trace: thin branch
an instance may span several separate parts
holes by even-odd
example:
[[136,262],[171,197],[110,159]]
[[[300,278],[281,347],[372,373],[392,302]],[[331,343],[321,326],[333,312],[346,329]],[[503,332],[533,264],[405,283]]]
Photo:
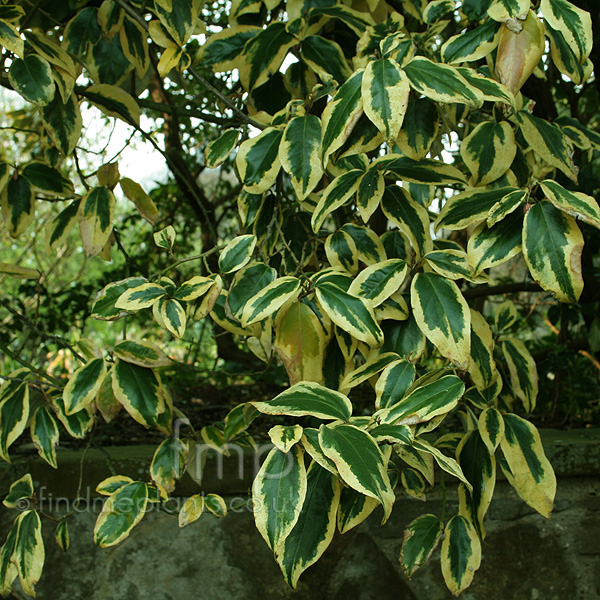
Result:
[[517,283],[512,283],[493,286],[484,285],[463,291],[463,296],[468,299],[484,296],[498,295],[510,293],[529,292],[543,292],[542,288],[537,283],[531,282],[515,282]]

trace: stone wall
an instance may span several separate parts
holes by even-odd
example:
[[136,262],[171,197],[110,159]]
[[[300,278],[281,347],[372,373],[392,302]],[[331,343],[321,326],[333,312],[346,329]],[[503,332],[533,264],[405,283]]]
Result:
[[[247,495],[255,463],[249,456],[242,465],[234,459],[221,465],[210,459],[204,469],[203,489],[225,494],[230,510],[225,520],[206,514],[183,530],[178,528],[176,515],[151,511],[124,542],[110,549],[98,549],[92,542],[93,525],[101,503],[87,487],[111,474],[103,455],[93,452],[86,454],[80,502],[74,505],[70,499],[75,496],[82,452],[66,452],[59,458],[60,472],[52,471],[36,460],[15,460],[15,475],[28,466],[38,483],[45,482],[42,504],[48,509],[77,511],[69,520],[71,547],[67,554],[60,551],[53,540],[52,527],[46,527],[46,567],[36,595],[41,600],[326,600],[449,600],[440,572],[438,552],[409,582],[399,568],[398,559],[404,526],[423,512],[441,514],[441,496],[431,493],[426,504],[403,496],[398,499],[389,522],[384,526],[379,525],[381,514],[377,512],[361,526],[335,540],[319,563],[304,572],[296,592],[286,586],[268,548],[254,527]],[[505,481],[499,481],[486,521],[487,535],[483,545],[483,561],[471,587],[460,596],[465,600],[600,600],[600,430],[582,432],[544,432],[544,445],[560,479],[553,517],[547,521],[522,502]],[[144,478],[151,448],[107,448],[116,471]],[[199,491],[188,477],[177,490],[182,496]],[[14,514],[4,509],[0,521],[3,538]],[[14,476],[5,469],[0,474],[0,488],[4,488]],[[454,489],[449,489],[449,514],[454,514]],[[26,597],[15,587],[14,598],[21,599]]]

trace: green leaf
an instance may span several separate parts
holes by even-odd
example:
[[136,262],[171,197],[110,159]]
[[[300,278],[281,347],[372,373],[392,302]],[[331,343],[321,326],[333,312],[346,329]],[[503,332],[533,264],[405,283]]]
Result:
[[40,406],[37,409],[31,422],[30,429],[32,441],[38,451],[39,455],[49,464],[53,467],[57,469],[57,462],[56,451],[59,441],[59,430],[55,419],[46,406]]
[[235,272],[245,266],[250,260],[254,251],[257,241],[256,236],[249,234],[239,236],[230,241],[222,251],[219,257],[219,267],[224,274]]
[[122,26],[119,31],[121,47],[125,56],[135,67],[138,77],[143,78],[150,67],[150,62],[147,38],[147,33],[141,25],[127,15],[123,18]]
[[505,434],[500,443],[501,448],[509,468],[511,472],[506,472],[508,481],[526,503],[548,519],[552,510],[556,488],[556,478],[551,465],[545,455],[538,431],[530,422],[514,414],[504,414]]
[[96,44],[101,38],[102,32],[99,24],[98,15],[98,8],[94,7],[86,7],[81,10],[70,20],[65,29],[63,37],[65,50],[79,58],[84,57],[92,44]]
[[372,513],[380,503],[374,498],[366,496],[349,487],[344,487],[341,492],[339,508],[337,516],[337,526],[341,534],[345,533],[361,523]]
[[521,212],[515,212],[489,228],[485,222],[474,229],[467,246],[467,253],[469,261],[473,266],[474,276],[478,275],[485,269],[497,266],[509,260],[521,251],[523,223],[523,216]]
[[397,138],[397,144],[404,155],[415,161],[420,161],[424,159],[428,153],[430,147],[437,135],[439,126],[439,118],[437,106],[433,101],[425,97],[409,100],[404,120],[401,129]]
[[159,375],[151,369],[142,367],[117,359],[112,371],[112,377],[113,391],[117,399],[124,407],[134,420],[147,427],[158,425],[159,416],[166,411],[165,391],[162,387]]
[[10,485],[9,492],[2,502],[5,507],[13,509],[18,507],[19,500],[27,499],[33,496],[34,492],[33,482],[31,474],[28,473],[15,481]]
[[207,168],[214,169],[221,165],[231,154],[237,143],[240,136],[240,131],[237,129],[228,129],[215,140],[214,140],[207,145],[204,151],[205,164]]
[[113,546],[129,536],[130,532],[141,520],[144,516],[149,499],[149,490],[147,484],[138,481],[134,481],[121,487],[106,500],[94,528],[94,542],[101,548]]
[[428,159],[414,160],[406,156],[402,156],[397,154],[389,154],[375,160],[372,165],[377,165],[382,169],[396,176],[404,182],[418,183],[430,185],[447,185],[464,184],[466,181],[465,177],[460,170],[453,166],[437,160]]
[[339,230],[328,236],[325,243],[325,251],[329,262],[334,268],[339,267],[350,273],[355,273],[358,269],[358,251],[355,243],[352,237],[346,231]]
[[18,92],[25,100],[39,106],[44,106],[48,104],[53,100],[55,93],[55,87],[50,64],[43,58],[34,54],[30,54],[22,58],[15,58],[12,62],[9,71],[9,80],[14,90]]
[[204,507],[216,517],[222,517],[226,516],[227,511],[227,507],[225,502],[223,498],[216,494],[212,493],[204,496]]
[[579,8],[566,0],[542,0],[540,6],[544,18],[548,23],[552,29],[559,31],[564,37],[567,44],[572,50],[581,64],[585,61],[590,54],[593,42],[592,23],[590,14],[586,11]]
[[573,192],[566,189],[556,182],[551,180],[543,180],[540,185],[547,199],[558,209],[574,217],[579,217],[585,222],[600,229],[600,209],[596,200],[590,196],[580,192]]
[[65,156],[71,155],[76,146],[82,131],[82,118],[79,103],[76,96],[72,95],[63,103],[62,99],[57,95],[52,102],[43,107],[41,115],[42,122],[56,148]]
[[441,549],[441,561],[442,573],[447,587],[454,595],[458,595],[471,584],[475,571],[479,568],[481,560],[481,544],[475,528],[466,518],[456,515],[450,519],[445,528]]
[[247,192],[254,194],[260,194],[266,191],[274,184],[280,169],[279,148],[283,134],[281,130],[269,127],[265,129],[257,136],[243,142],[239,147],[235,162],[240,178]]
[[179,46],[183,46],[194,32],[197,22],[200,5],[197,0],[154,0],[154,7],[157,15],[163,25]]
[[581,255],[584,241],[580,230],[573,218],[554,207],[550,202],[543,201],[532,206],[525,216],[523,232],[523,251],[526,262],[533,277],[543,289],[552,292],[560,302],[577,302],[583,290],[583,282],[581,270]]
[[34,161],[27,164],[23,169],[21,173],[29,182],[32,186],[51,196],[68,196],[74,193],[73,184],[70,179],[57,169],[38,161]]
[[293,528],[282,542],[276,549],[276,559],[283,573],[285,580],[292,588],[296,587],[299,578],[302,573],[319,559],[332,541],[335,530],[341,487],[337,478],[313,461],[307,472],[306,493],[300,512]]
[[460,74],[470,85],[481,93],[484,101],[499,102],[508,104],[512,106],[515,104],[515,98],[511,91],[506,86],[499,82],[478,72],[473,69],[465,67],[457,67],[457,70]]
[[484,103],[481,91],[473,86],[452,66],[434,62],[422,56],[418,56],[413,59],[403,68],[410,81],[411,86],[418,92],[435,101],[445,103],[461,103],[478,108]]
[[250,38],[246,43],[242,55],[242,64],[239,68],[240,72],[240,80],[245,90],[250,91],[266,82],[270,75],[278,71],[287,53],[298,42],[286,29],[286,24],[282,22],[273,22],[269,26]]
[[10,382],[14,384],[6,388],[0,399],[0,422],[2,426],[0,429],[0,457],[7,462],[11,462],[7,451],[12,444],[23,432],[29,418],[30,407],[29,394],[29,388],[26,383]]
[[410,88],[408,79],[396,61],[389,58],[384,58],[370,61],[365,69],[361,84],[364,112],[384,135],[386,140],[393,141],[397,137],[406,112]]
[[490,454],[486,445],[478,430],[470,430],[462,439],[457,448],[457,458],[465,476],[472,486],[471,492],[463,486],[460,487],[459,498],[466,505],[467,515],[475,525],[481,536],[485,536],[483,521],[492,499],[496,480],[496,465],[494,456]]
[[169,437],[161,442],[154,453],[150,467],[150,475],[152,479],[157,485],[162,493],[169,494],[174,491],[176,480],[182,477],[189,454],[189,445],[188,441],[177,438]]
[[63,398],[66,415],[71,415],[88,406],[93,400],[98,392],[106,374],[106,364],[102,358],[97,358],[90,361],[78,369],[73,373],[64,389]]
[[504,437],[505,427],[502,415],[495,407],[487,407],[480,415],[478,421],[478,429],[482,440],[486,446],[490,455],[493,456],[503,437]]
[[528,192],[525,190],[518,190],[508,194],[502,198],[489,210],[486,221],[488,227],[491,227],[522,206],[524,202],[528,199]]
[[147,283],[145,279],[140,277],[133,277],[108,284],[97,296],[93,302],[91,314],[92,318],[104,320],[113,320],[125,313],[122,310],[116,307],[116,303],[126,290],[132,288],[136,288]]
[[140,122],[140,110],[138,104],[132,96],[121,88],[114,85],[104,84],[97,84],[89,87],[85,90],[85,98],[91,103],[96,106],[105,114],[110,117],[118,118],[131,125],[139,126]]
[[321,157],[324,164],[326,164],[329,156],[344,144],[363,112],[361,89],[363,70],[358,70],[339,88],[332,101],[327,104],[322,116],[322,124],[323,134],[321,146]]
[[349,421],[352,411],[352,406],[348,398],[344,395],[314,382],[305,381],[297,383],[271,400],[266,402],[257,401],[249,403],[262,413],[274,415],[303,416],[312,416],[320,419]]
[[12,560],[16,565],[20,583],[23,590],[28,596],[35,596],[34,588],[41,576],[45,559],[45,551],[41,528],[41,520],[37,511],[29,510],[20,514],[17,518],[18,527]]
[[334,211],[349,201],[355,193],[357,189],[363,173],[362,169],[353,169],[343,173],[334,179],[325,190],[321,196],[311,218],[311,225],[314,232],[318,233],[324,221]]
[[439,351],[444,356],[461,368],[467,368],[470,356],[470,314],[468,306],[458,287],[454,282],[434,273],[418,273],[413,280],[411,286],[411,304],[417,324],[423,333]]
[[469,225],[486,219],[489,212],[497,203],[510,193],[520,191],[516,187],[502,187],[501,188],[487,189],[476,188],[460,193],[449,198],[444,205],[435,223],[435,230],[443,229],[456,230],[463,229]]
[[271,428],[268,433],[270,439],[274,446],[282,452],[285,453],[289,452],[291,448],[299,442],[302,437],[303,429],[300,425],[289,426],[277,425]]
[[407,360],[404,359],[395,361],[387,366],[382,372],[375,386],[376,395],[375,405],[377,409],[384,409],[393,406],[399,402],[413,383],[416,371],[415,366]]
[[185,332],[187,318],[185,311],[180,303],[176,300],[172,298],[162,298],[157,302],[158,312],[162,323],[158,323],[165,328],[177,338],[182,338]]
[[340,231],[347,233],[351,236],[355,243],[357,250],[359,260],[367,265],[371,265],[386,260],[387,257],[381,240],[375,232],[367,227],[355,225],[347,222]]
[[497,179],[509,169],[515,157],[517,149],[513,130],[509,123],[505,121],[499,123],[487,121],[478,124],[473,130],[463,141],[460,148],[461,156],[472,174],[476,185],[485,185]]
[[341,388],[349,389],[354,387],[365,381],[378,373],[387,367],[391,363],[395,361],[399,356],[395,353],[384,353],[382,354],[376,354],[368,359],[366,362],[356,369],[347,374],[342,381]]
[[[167,295],[167,292],[163,286],[148,282],[141,278],[136,278],[136,281],[126,280],[122,282],[128,281],[128,285],[124,289],[120,296],[116,299],[114,305],[116,309],[131,311],[136,311],[145,308],[149,308],[161,298]],[[111,289],[111,297],[118,291]],[[109,290],[107,285],[106,291]]]
[[469,373],[474,384],[479,388],[484,389],[490,386],[498,374],[493,356],[494,341],[491,329],[484,317],[480,312],[471,309],[471,361],[469,365]]
[[296,297],[299,293],[301,283],[298,278],[291,276],[286,276],[277,279],[269,284],[257,294],[248,300],[242,313],[241,323],[244,328],[260,321],[273,314],[287,302]]
[[436,250],[427,253],[424,257],[430,267],[437,273],[451,280],[458,280],[464,278],[468,280],[472,278],[472,270],[466,253],[461,250],[451,250]]
[[385,215],[410,241],[418,258],[422,256],[433,249],[433,244],[429,230],[429,216],[427,210],[412,199],[406,189],[397,185],[392,185],[385,188],[382,201],[382,209]]
[[92,189],[83,196],[79,210],[79,221],[82,240],[85,251],[88,256],[97,256],[102,250],[106,244],[112,232],[114,216],[115,202],[115,198],[113,192],[105,186],[101,186]]
[[409,580],[416,571],[426,563],[437,546],[441,538],[442,532],[442,524],[436,516],[429,514],[424,514],[412,521],[405,529],[400,556],[400,562]]
[[520,340],[513,338],[507,338],[502,344],[502,351],[508,366],[511,382],[511,386],[514,393],[523,403],[525,410],[529,413],[533,411],[535,407],[538,390],[538,375],[535,361],[525,346]]
[[227,71],[239,67],[239,62],[238,58],[244,49],[246,43],[263,29],[256,26],[242,25],[235,25],[218,32],[211,34],[205,44],[201,45],[199,51],[197,58],[198,63],[210,67],[216,72]]
[[366,224],[378,207],[383,196],[385,185],[385,179],[382,172],[377,168],[370,168],[361,177],[357,191],[357,205],[362,219]]
[[321,136],[321,123],[318,117],[314,115],[308,115],[292,118],[286,127],[279,148],[279,157],[282,167],[291,177],[291,181],[299,201],[304,200],[314,189],[319,182],[323,173],[319,155]]
[[62,520],[64,521],[60,521],[55,530],[54,538],[56,542],[59,547],[63,552],[67,552],[69,548],[70,544],[70,539],[69,535],[68,524],[66,520]]
[[383,334],[375,319],[371,305],[362,299],[346,292],[332,283],[318,282],[316,286],[316,293],[318,301],[329,318],[340,328],[372,347],[379,347],[383,342]]
[[10,179],[2,192],[1,201],[1,209],[8,232],[13,238],[20,236],[29,226],[33,221],[35,214],[35,204],[34,193],[28,181],[22,176]]
[[344,83],[352,73],[344,54],[338,43],[320,36],[311,35],[302,40],[300,48],[300,53],[303,61],[315,71],[323,81],[332,79],[340,85]]
[[527,143],[548,164],[559,169],[570,179],[575,182],[577,181],[577,168],[573,162],[571,145],[569,140],[559,128],[545,120],[535,116],[525,111],[519,111],[516,115],[521,132]]
[[442,45],[441,52],[442,59],[446,62],[450,64],[475,61],[485,57],[491,53],[496,47],[498,43],[498,39],[496,35],[500,25],[492,19],[488,19],[482,24],[469,31],[452,36]]
[[342,479],[352,488],[365,495],[376,499],[384,506],[384,522],[389,518],[395,498],[387,473],[387,461],[373,438],[364,430],[349,424],[335,424],[321,427],[319,431],[319,440],[321,448],[327,457],[334,462]]
[[[0,19],[0,45],[21,58],[24,53],[24,43],[16,27],[12,24],[5,21],[5,19]],[[1,8],[16,8],[14,7],[8,7],[4,6]],[[0,585],[2,583],[0,579]]]
[[435,381],[416,386],[410,393],[394,404],[385,407],[377,413],[379,422],[386,424],[406,424],[410,425],[428,421],[439,415],[444,415],[454,408],[464,393],[465,387],[461,380],[453,375],[446,375]]
[[258,509],[254,511],[255,525],[271,550],[277,552],[280,546],[293,529],[300,515],[307,491],[307,475],[304,463],[304,452],[295,444],[287,453],[273,447],[267,456],[254,480],[252,488],[252,495],[253,505]]

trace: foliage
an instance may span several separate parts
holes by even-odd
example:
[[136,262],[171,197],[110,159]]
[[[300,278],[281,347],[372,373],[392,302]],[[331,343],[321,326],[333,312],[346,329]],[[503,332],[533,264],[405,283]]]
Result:
[[[598,380],[598,264],[600,165],[598,54],[589,13],[567,0],[485,0],[249,1],[201,6],[198,0],[39,1],[32,7],[4,0],[0,3],[1,84],[24,103],[7,114],[0,178],[2,215],[1,318],[0,458],[10,462],[10,450],[29,435],[43,459],[56,468],[60,437],[86,438],[104,422],[128,418],[162,435],[145,481],[117,475],[98,483],[97,493],[108,496],[93,533],[97,545],[107,548],[127,537],[152,504],[165,504],[193,456],[194,444],[253,446],[261,412],[273,445],[253,484],[257,527],[291,586],[325,552],[336,531],[350,531],[381,505],[386,522],[399,492],[421,499],[448,474],[458,482],[458,513],[420,516],[406,527],[400,562],[410,578],[440,544],[444,580],[456,596],[469,586],[480,563],[485,518],[499,469],[525,502],[547,518],[552,511],[556,481],[533,422],[540,386],[532,345],[554,375],[576,329],[591,329],[590,345],[578,357]],[[272,398],[240,403],[216,424],[189,422],[184,402],[170,393],[184,373],[194,368],[206,378],[210,356],[220,372],[228,360],[243,371],[284,368],[290,385]],[[30,474],[13,483],[3,505],[14,509],[24,497],[35,507],[18,515],[0,552],[0,593],[8,594],[16,577],[32,596],[43,567],[42,519]],[[119,171],[118,157],[95,147],[88,116],[101,113],[109,126],[120,120],[137,145],[163,154],[172,178],[151,190]],[[227,508],[222,497],[198,492],[180,509],[180,527],[196,521],[205,510],[223,517]],[[58,545],[68,549],[68,514],[55,531]],[[554,349],[548,350],[546,326],[552,331]]]

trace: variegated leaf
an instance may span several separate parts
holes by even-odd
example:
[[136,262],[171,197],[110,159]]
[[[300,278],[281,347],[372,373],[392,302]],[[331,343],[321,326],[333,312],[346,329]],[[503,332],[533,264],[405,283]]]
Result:
[[293,529],[300,515],[307,491],[307,475],[304,460],[304,453],[298,445],[294,445],[286,453],[275,447],[270,451],[255,478],[252,488],[252,498],[255,509],[254,514],[256,527],[270,548],[275,552]]
[[154,453],[150,466],[150,475],[152,479],[157,485],[162,494],[168,495],[174,491],[176,480],[182,477],[189,454],[189,444],[187,440],[169,437],[161,442]]
[[434,62],[422,56],[418,56],[413,59],[403,68],[410,81],[411,87],[425,96],[435,101],[445,103],[461,103],[478,108],[483,104],[483,97],[480,91],[474,87],[452,66]]
[[573,218],[554,207],[550,202],[543,201],[532,206],[525,216],[523,232],[523,251],[526,262],[533,277],[542,288],[553,293],[557,299],[563,302],[577,302],[583,290],[583,282],[581,270],[581,255],[584,241],[580,230]]
[[357,191],[357,205],[363,222],[367,223],[373,214],[378,208],[384,192],[385,186],[385,180],[382,172],[377,168],[369,168],[361,178],[359,184]]
[[418,259],[433,249],[433,244],[429,230],[429,217],[426,209],[412,199],[406,189],[397,185],[385,187],[381,206],[386,217],[410,240]]
[[486,446],[490,455],[492,457],[504,436],[505,428],[504,421],[501,413],[494,407],[487,407],[480,415],[478,419],[478,429],[482,440]]
[[337,516],[337,526],[341,534],[345,533],[361,523],[372,513],[380,503],[374,498],[364,495],[349,487],[344,487],[341,492],[339,508]]
[[255,194],[260,194],[268,190],[275,182],[281,166],[279,155],[279,149],[283,131],[270,127],[265,129],[257,136],[244,141],[239,147],[235,162],[241,180],[247,192]]
[[505,473],[509,482],[525,502],[545,517],[549,518],[552,511],[556,489],[556,479],[553,469],[544,452],[539,433],[532,423],[514,414],[504,414],[505,434],[500,443],[505,458],[510,472]]
[[592,29],[592,23],[590,14],[567,0],[542,0],[540,6],[544,18],[553,29],[559,31],[564,37],[568,45],[573,51],[581,65],[585,61],[591,52],[593,40]]
[[408,79],[396,61],[389,58],[376,59],[369,62],[364,72],[361,85],[364,111],[368,117],[384,135],[385,139],[390,142],[394,141],[398,134],[403,121],[407,106],[410,89]]
[[546,197],[555,207],[568,214],[574,217],[579,217],[585,222],[600,229],[600,209],[596,200],[592,197],[584,193],[571,191],[566,189],[556,182],[551,180],[545,180],[540,183],[541,187],[544,192]]
[[21,513],[17,518],[18,527],[12,561],[16,565],[20,583],[24,592],[29,596],[35,596],[35,586],[41,577],[45,558],[45,552],[40,515],[34,510],[28,510]]
[[149,490],[147,484],[137,481],[133,481],[117,489],[105,502],[101,512],[97,519],[94,529],[94,540],[97,545],[102,548],[113,546],[129,536],[130,532],[141,520],[144,516],[149,499]]
[[35,214],[35,201],[34,192],[26,178],[18,176],[15,178],[11,178],[2,192],[1,199],[1,207],[2,215],[8,231],[11,237],[15,238],[21,235],[29,226],[33,221]]
[[371,305],[364,300],[347,292],[331,283],[319,282],[316,287],[316,295],[321,306],[329,318],[340,328],[372,347],[379,347],[383,342],[383,334],[375,319]]
[[207,66],[216,72],[232,70],[240,65],[239,57],[248,41],[263,30],[259,27],[247,25],[233,25],[209,36],[205,44],[201,45],[196,59],[199,63]]
[[320,36],[311,35],[304,38],[301,43],[300,50],[301,56],[304,62],[324,81],[332,78],[336,82],[340,85],[344,83],[352,73],[343,51],[337,42]]
[[398,355],[395,353],[384,353],[382,354],[376,354],[359,367],[348,374],[342,381],[341,388],[349,389],[356,386],[377,374],[391,363],[398,359]]
[[55,93],[55,87],[51,67],[47,60],[35,54],[30,54],[22,58],[14,58],[10,66],[8,75],[11,86],[17,92],[27,101],[40,106],[44,106],[48,104],[53,100]]
[[[114,308],[130,311],[134,311],[150,307],[160,299],[167,295],[167,292],[163,286],[156,284],[147,282],[141,278],[136,278],[136,281],[127,281],[133,285],[122,286],[124,290],[116,299],[114,303]],[[120,291],[121,285],[113,291],[111,288],[111,298]],[[106,292],[109,289],[107,285]]]
[[268,433],[271,441],[275,447],[284,453],[288,453],[292,447],[300,441],[303,433],[303,428],[298,424],[290,426],[277,425],[271,428]]
[[380,237],[371,229],[363,226],[355,225],[351,223],[346,223],[341,229],[341,231],[349,234],[354,241],[356,246],[359,260],[367,265],[371,265],[386,260],[386,254]]
[[433,141],[437,136],[439,125],[439,118],[437,106],[433,101],[428,98],[424,97],[409,100],[403,124],[396,141],[399,148],[407,157],[416,161],[420,161],[425,158]]
[[115,198],[113,192],[105,186],[101,186],[91,190],[83,196],[79,209],[79,222],[82,240],[85,251],[88,256],[97,256],[102,250],[106,244],[112,232],[114,216],[115,202]]
[[378,409],[384,409],[393,406],[399,402],[413,383],[416,371],[415,366],[407,360],[404,359],[395,361],[387,366],[382,372],[375,386],[376,395],[375,406]]
[[389,424],[414,424],[428,421],[439,415],[446,414],[455,407],[465,391],[464,385],[459,378],[453,375],[447,375],[435,381],[423,384],[416,387],[400,400],[379,411],[377,417],[380,423]]
[[106,374],[106,364],[102,358],[97,358],[90,361],[78,369],[73,373],[64,389],[63,398],[66,414],[71,415],[88,406],[93,400],[98,392]]
[[479,388],[484,389],[490,386],[497,375],[496,367],[493,355],[494,345],[494,341],[491,329],[484,317],[480,312],[471,309],[471,360],[469,366],[469,373],[474,384]]
[[415,183],[419,183],[427,185],[447,185],[464,184],[466,181],[465,177],[461,171],[455,167],[438,160],[429,159],[413,160],[407,156],[403,156],[396,154],[389,154],[375,160],[372,164],[389,172],[405,182]]
[[441,354],[463,369],[468,367],[470,355],[470,314],[468,306],[458,287],[454,282],[434,273],[417,273],[411,285],[411,303],[418,326],[426,337],[434,344]]
[[442,45],[441,52],[442,59],[449,64],[475,61],[487,56],[496,48],[498,41],[496,34],[500,25],[492,19],[488,19],[480,25],[469,31],[452,36]]
[[442,524],[436,516],[429,514],[424,514],[412,521],[407,527],[404,532],[402,547],[400,555],[400,562],[409,580],[417,570],[426,563],[440,541],[442,534]]
[[248,299],[244,307],[241,318],[242,327],[246,327],[264,319],[274,313],[287,302],[297,297],[300,289],[300,280],[292,276],[286,276],[277,279],[269,284],[257,294]]
[[458,595],[471,584],[475,571],[479,568],[481,560],[481,544],[476,531],[472,524],[464,517],[458,515],[451,518],[444,530],[445,535],[441,547],[441,564],[443,577],[447,587],[454,595]]
[[341,487],[338,479],[314,461],[307,472],[305,501],[302,505],[300,513],[293,528],[282,542],[276,549],[276,559],[283,573],[285,580],[292,588],[296,588],[299,577],[305,570],[319,559],[332,541],[335,530]]
[[245,266],[250,260],[256,246],[257,240],[256,236],[249,234],[239,236],[230,241],[222,251],[219,257],[219,267],[224,274],[235,272]]
[[461,156],[470,170],[477,185],[485,185],[497,179],[509,169],[517,152],[517,148],[513,130],[509,123],[505,121],[498,123],[490,121],[479,123],[463,141],[460,148]]
[[436,250],[427,253],[424,257],[430,267],[437,273],[451,280],[466,279],[471,279],[472,275],[472,270],[466,253],[461,250]]
[[376,499],[384,506],[384,522],[389,518],[395,498],[387,473],[387,462],[378,446],[371,436],[364,430],[349,424],[321,426],[319,433],[319,443],[326,456],[334,462],[343,481],[354,489],[363,494]]
[[400,259],[390,259],[370,266],[360,272],[348,289],[348,293],[367,301],[374,307],[378,306],[396,292],[397,292],[403,283],[408,273],[408,266],[404,260]]
[[29,388],[26,383],[15,382],[11,382],[3,389],[3,393],[0,397],[0,422],[2,425],[0,429],[0,459],[10,462],[8,450],[11,445],[24,431],[28,420],[30,411]]
[[525,410],[529,413],[533,411],[535,407],[538,390],[538,375],[535,361],[523,343],[519,340],[515,338],[507,338],[502,344],[502,350],[509,369],[511,384],[514,393],[523,403]]
[[321,128],[321,123],[318,117],[314,115],[307,115],[293,118],[286,127],[279,148],[279,157],[282,167],[291,177],[291,181],[297,196],[300,201],[304,200],[314,189],[319,182],[323,173],[319,152],[322,133]]
[[352,406],[348,398],[344,395],[314,382],[303,381],[294,385],[271,400],[266,402],[250,402],[261,413],[275,415],[304,416],[312,416],[320,419],[349,421],[352,412]]
[[352,237],[346,231],[339,230],[328,236],[325,243],[325,250],[328,261],[334,267],[340,267],[350,273],[355,273],[358,269],[358,252],[357,247]]
[[186,499],[178,515],[178,524],[180,528],[192,523],[196,521],[202,515],[204,508],[204,497],[198,494],[196,494]]
[[185,332],[187,319],[185,311],[180,302],[172,298],[160,298],[154,309],[157,310],[154,314],[160,314],[159,326],[163,327],[173,334],[177,338],[182,338]]
[[114,85],[104,84],[97,84],[89,87],[85,90],[85,95],[86,99],[99,108],[105,114],[110,117],[118,118],[129,124],[139,126],[140,120],[140,110],[138,104],[131,95],[121,88]]

